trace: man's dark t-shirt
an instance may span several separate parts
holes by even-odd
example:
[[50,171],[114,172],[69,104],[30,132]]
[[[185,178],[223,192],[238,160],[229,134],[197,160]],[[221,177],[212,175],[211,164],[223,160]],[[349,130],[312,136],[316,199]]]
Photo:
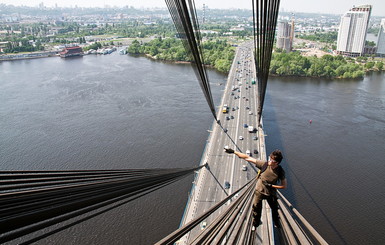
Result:
[[[274,169],[272,169],[271,166],[267,166],[266,170],[261,173],[257,182],[256,189],[256,191],[260,192],[260,193],[268,196],[271,195],[275,195],[276,193],[276,189],[274,188],[270,188],[264,185],[263,182],[264,181],[274,185],[277,184],[278,180],[282,182],[285,178],[285,172],[282,167],[279,165]],[[263,165],[267,162],[258,160],[256,162],[256,166],[260,169],[262,169]]]

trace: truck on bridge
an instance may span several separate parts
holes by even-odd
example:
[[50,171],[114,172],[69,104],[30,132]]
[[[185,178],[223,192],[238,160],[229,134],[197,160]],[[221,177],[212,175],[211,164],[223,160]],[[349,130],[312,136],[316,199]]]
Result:
[[227,104],[224,104],[222,112],[224,113],[228,113],[229,108]]

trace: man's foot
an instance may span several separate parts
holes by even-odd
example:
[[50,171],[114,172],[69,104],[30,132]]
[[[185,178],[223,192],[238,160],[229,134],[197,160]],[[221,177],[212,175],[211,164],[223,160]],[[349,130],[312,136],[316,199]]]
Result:
[[259,222],[258,224],[254,222],[253,221],[252,231],[255,231],[259,225],[261,223]]

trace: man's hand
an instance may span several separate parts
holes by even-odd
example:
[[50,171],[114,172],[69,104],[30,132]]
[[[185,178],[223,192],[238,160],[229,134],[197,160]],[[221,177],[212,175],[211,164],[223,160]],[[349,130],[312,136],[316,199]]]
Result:
[[266,186],[268,187],[272,187],[272,184],[271,184],[266,181],[261,182]]
[[226,153],[231,154],[235,153],[234,152],[234,150],[230,148],[224,148]]

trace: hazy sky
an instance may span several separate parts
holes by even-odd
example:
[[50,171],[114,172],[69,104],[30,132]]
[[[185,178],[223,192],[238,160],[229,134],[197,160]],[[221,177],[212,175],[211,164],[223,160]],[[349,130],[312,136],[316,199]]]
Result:
[[[373,6],[372,13],[373,16],[381,16],[385,17],[385,0],[358,0],[358,2],[351,0],[307,0],[309,1],[301,0],[281,0],[280,6],[282,10],[294,12],[322,13],[343,14],[354,5],[370,4]],[[45,6],[51,7],[56,5],[57,3],[59,7],[69,6],[88,7],[92,6],[97,7],[104,7],[105,5],[114,6],[127,6],[125,5],[136,7],[166,7],[165,0],[0,0],[0,3],[19,5],[36,6],[40,3],[43,2]],[[205,4],[210,8],[240,8],[251,9],[251,0],[195,0],[196,8],[200,9]]]

